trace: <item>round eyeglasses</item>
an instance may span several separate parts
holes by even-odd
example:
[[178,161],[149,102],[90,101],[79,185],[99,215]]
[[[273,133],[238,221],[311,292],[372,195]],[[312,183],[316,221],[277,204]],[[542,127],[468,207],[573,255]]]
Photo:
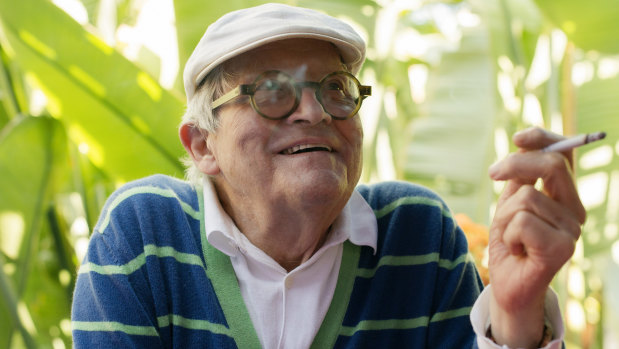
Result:
[[360,109],[363,99],[371,94],[371,86],[364,86],[350,73],[343,71],[338,71],[328,74],[318,82],[309,81],[297,82],[289,75],[283,72],[275,70],[270,70],[259,75],[252,84],[242,84],[214,101],[212,106],[213,110],[241,95],[246,95],[250,97],[252,107],[261,116],[270,119],[284,119],[294,113],[300,102],[303,88],[314,88],[315,96],[325,112],[335,119],[342,120],[353,117]]

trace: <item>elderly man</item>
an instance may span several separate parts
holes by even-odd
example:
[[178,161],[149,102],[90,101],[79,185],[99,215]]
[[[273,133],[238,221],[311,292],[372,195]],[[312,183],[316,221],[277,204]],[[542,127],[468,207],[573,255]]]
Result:
[[[365,43],[347,24],[315,11],[275,3],[229,13],[210,26],[187,63],[184,74],[188,108],[178,132],[188,154],[190,183],[158,175],[127,184],[110,197],[94,230],[88,254],[79,271],[72,313],[75,347],[125,347],[358,348],[437,348],[560,347],[563,331],[556,299],[547,287],[555,274],[571,255],[585,215],[570,173],[570,155],[533,151],[561,139],[536,128],[515,135],[515,144],[523,150],[490,168],[492,179],[508,181],[491,228],[490,286],[483,291],[474,266],[468,259],[466,240],[442,201],[426,189],[401,182],[358,187],[361,170],[362,128],[357,112],[372,89],[354,78],[364,59]],[[538,177],[544,179],[543,193],[533,187]]]

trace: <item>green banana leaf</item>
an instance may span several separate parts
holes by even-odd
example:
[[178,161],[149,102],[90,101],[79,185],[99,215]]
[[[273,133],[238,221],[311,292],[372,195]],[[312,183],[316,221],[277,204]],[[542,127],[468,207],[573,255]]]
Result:
[[[30,318],[38,319],[36,312],[55,313],[55,316],[46,316],[47,320],[59,322],[59,317],[68,317],[67,303],[62,301],[63,297],[55,297],[59,288],[49,283],[50,279],[35,271],[42,269],[39,263],[41,238],[45,222],[44,218],[50,203],[51,195],[62,180],[67,161],[66,138],[62,125],[55,119],[48,117],[20,117],[13,120],[0,134],[0,173],[2,177],[0,184],[0,243],[4,268],[0,271],[4,303],[0,309],[0,319],[3,319],[0,333],[2,338],[10,339],[13,326],[19,329],[24,343],[31,348],[33,344],[33,338],[37,333],[37,328],[41,323],[34,324]],[[19,303],[23,303],[29,316],[24,317],[24,311],[17,311]],[[4,277],[5,270],[13,270],[11,277]],[[43,308],[41,302],[55,305]]]
[[444,54],[440,65],[430,70],[426,94],[428,99],[419,106],[421,116],[412,121],[407,131],[411,133],[411,139],[408,145],[405,166],[405,179],[427,185],[439,192],[455,212],[465,213],[477,221],[488,222],[488,208],[492,195],[492,188],[485,171],[493,159],[494,153],[492,147],[496,118],[500,116],[500,109],[494,104],[495,92],[491,58],[487,55],[489,42],[487,34],[483,31],[469,32],[462,43],[459,51]]
[[36,0],[9,1],[2,0],[0,4],[0,18],[2,25],[2,44],[10,58],[18,60],[29,81],[43,90],[49,101],[49,112],[63,121],[67,128],[70,139],[81,147],[95,165],[106,170],[106,174],[118,183],[154,173],[163,173],[182,176],[183,169],[177,158],[184,153],[175,130],[184,109],[183,100],[162,88],[155,80],[83,28],[65,13],[48,1]]
[[[509,134],[522,125],[519,115],[507,111],[497,91],[497,59],[502,56],[526,69],[530,66],[540,28],[539,16],[530,15],[538,10],[527,1],[480,0],[467,2],[474,12],[479,15],[484,25],[470,28],[462,28],[462,37],[456,50],[443,52],[440,63],[428,65],[429,73],[426,88],[426,98],[418,107],[418,114],[404,130],[410,135],[406,147],[406,155],[401,165],[404,170],[403,179],[423,184],[435,190],[443,197],[454,212],[466,214],[474,220],[486,224],[490,222],[489,208],[495,198],[494,189],[486,170],[496,159],[494,139],[496,129],[505,129]],[[526,35],[525,41],[515,38],[508,23],[515,15],[527,18],[522,30]]]
[[[585,183],[587,179],[597,176],[599,185],[594,189],[600,191],[601,201],[588,204],[588,220],[584,228],[583,241],[587,258],[595,258],[599,256],[608,255],[613,244],[618,238],[613,232],[619,220],[618,202],[619,192],[619,179],[616,174],[619,167],[619,117],[617,113],[619,101],[616,97],[619,93],[619,75],[602,74],[600,64],[605,54],[612,59],[617,59],[610,54],[619,54],[619,23],[617,19],[619,15],[619,0],[599,0],[585,1],[567,0],[561,1],[535,0],[541,11],[555,25],[563,30],[570,41],[580,50],[597,52],[589,62],[596,72],[592,79],[574,88],[574,98],[565,102],[573,106],[575,115],[574,133],[583,133],[604,131],[608,134],[605,140],[577,150],[577,177],[580,183]],[[598,165],[592,166],[584,164],[580,161],[596,154],[602,154]],[[581,193],[584,197],[588,196],[590,188],[583,187]]]
[[560,1],[550,0],[535,0],[535,1],[546,17],[550,19],[556,26],[564,31],[575,45],[584,50],[594,50],[606,53],[619,53],[619,40],[616,39],[619,35],[619,26],[617,20],[619,16],[619,0],[592,0],[588,1],[572,0],[564,0]]
[[[592,157],[599,157],[598,161],[590,165],[581,161],[578,164],[577,173],[579,180],[598,177],[601,182],[599,187],[593,188],[580,188],[585,191],[594,191],[600,195],[600,201],[589,203],[588,212],[588,219],[583,237],[584,246],[588,257],[593,258],[597,255],[609,255],[613,244],[618,239],[615,228],[619,222],[619,116],[617,112],[619,105],[619,99],[615,96],[619,95],[619,76],[606,79],[596,78],[578,88],[576,109],[577,115],[577,128],[579,133],[604,131],[608,134],[605,140],[578,149],[579,159],[586,159]],[[580,192],[585,197],[591,192]]]

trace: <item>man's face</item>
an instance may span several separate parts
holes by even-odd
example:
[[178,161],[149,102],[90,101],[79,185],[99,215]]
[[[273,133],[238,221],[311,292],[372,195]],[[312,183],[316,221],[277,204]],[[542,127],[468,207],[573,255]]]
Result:
[[[291,116],[282,120],[270,120],[262,117],[252,109],[248,97],[243,96],[218,108],[220,128],[208,137],[207,142],[215,163],[212,173],[218,193],[226,205],[235,206],[235,199],[270,205],[320,205],[336,203],[339,208],[344,206],[360,177],[362,162],[362,127],[358,116],[344,120],[333,120],[322,108],[316,99],[312,88],[305,88],[299,106]],[[337,50],[333,45],[322,41],[307,39],[294,39],[269,44],[239,56],[227,63],[226,69],[239,75],[238,84],[251,84],[258,75],[268,70],[277,70],[287,73],[299,81],[320,81],[326,74],[343,69]]]

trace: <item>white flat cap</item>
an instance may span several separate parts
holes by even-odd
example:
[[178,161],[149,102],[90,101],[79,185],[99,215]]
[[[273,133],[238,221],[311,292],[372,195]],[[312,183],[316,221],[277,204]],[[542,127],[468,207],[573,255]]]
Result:
[[209,26],[187,62],[183,74],[185,90],[188,102],[191,99],[199,83],[213,68],[227,60],[254,48],[276,41],[293,38],[309,38],[323,40],[333,43],[339,50],[344,63],[352,73],[357,74],[365,58],[365,42],[349,25],[335,18],[314,10],[281,4],[271,3],[227,13]]

